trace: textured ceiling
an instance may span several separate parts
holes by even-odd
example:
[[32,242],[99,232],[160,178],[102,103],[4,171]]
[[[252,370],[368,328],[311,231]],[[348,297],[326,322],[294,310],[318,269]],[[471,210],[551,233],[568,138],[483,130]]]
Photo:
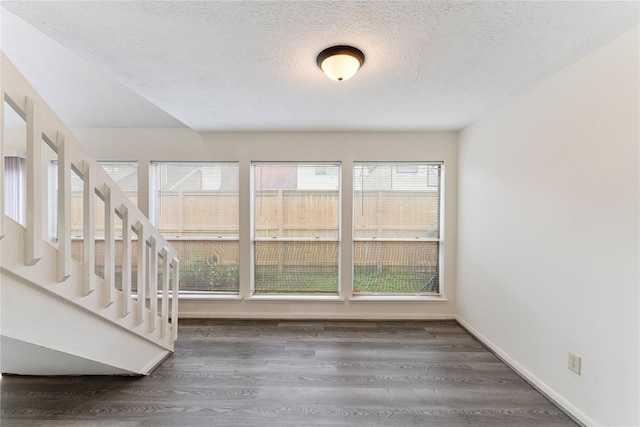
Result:
[[[632,27],[638,24],[638,2],[455,2],[421,1],[375,2],[276,1],[190,2],[58,2],[2,1],[2,48],[71,127],[178,127],[186,125],[200,131],[221,130],[427,130],[460,129]],[[352,44],[365,52],[366,61],[360,72],[348,82],[337,83],[325,77],[314,62],[318,52],[333,44]]]

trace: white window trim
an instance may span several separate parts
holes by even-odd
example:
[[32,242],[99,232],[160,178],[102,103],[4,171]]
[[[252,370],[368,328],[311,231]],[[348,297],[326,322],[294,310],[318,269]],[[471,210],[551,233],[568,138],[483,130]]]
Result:
[[[169,244],[173,241],[187,242],[192,241],[225,241],[238,242],[238,290],[234,292],[218,291],[197,291],[180,289],[179,294],[180,300],[193,301],[242,301],[242,285],[240,281],[242,257],[240,246],[241,239],[240,220],[240,207],[238,207],[238,218],[239,224],[238,235],[233,237],[227,236],[210,236],[206,237],[174,236],[163,235]],[[194,160],[150,160],[148,164],[149,177],[148,186],[150,219],[153,225],[157,228],[158,218],[159,213],[157,199],[155,195],[157,178],[155,164],[220,164],[237,165],[239,175],[238,202],[240,203],[241,193],[240,189],[241,171],[240,161]],[[189,176],[198,171],[192,171],[184,178],[174,185],[174,187],[185,180]]]
[[[342,190],[343,184],[343,170],[341,161],[250,161],[250,168],[250,262],[250,281],[249,296],[244,299],[248,301],[289,301],[293,300],[306,301],[327,301],[331,302],[344,301],[342,293],[342,218],[343,194]],[[337,238],[292,238],[272,237],[260,238],[255,236],[255,166],[268,164],[301,165],[337,167],[338,173],[338,223]],[[338,243],[337,266],[337,285],[336,294],[309,295],[303,294],[255,294],[255,243],[263,241],[289,242],[301,241],[316,242],[321,241]]]
[[[389,301],[407,301],[422,302],[426,301],[443,302],[449,301],[444,296],[444,255],[445,251],[444,244],[445,239],[444,228],[445,184],[444,180],[445,172],[445,166],[444,161],[354,161],[352,168],[352,230],[352,253],[355,254],[355,242],[383,242],[387,241],[420,242],[438,242],[438,280],[439,286],[438,293],[419,293],[413,294],[391,293],[354,293],[355,275],[355,259],[352,259],[352,281],[350,301],[374,302]],[[356,187],[356,175],[355,171],[357,166],[376,165],[384,164],[393,165],[392,172],[409,175],[414,173],[397,172],[397,166],[403,163],[419,165],[438,165],[440,168],[439,187],[432,187],[428,185],[429,181],[427,176],[427,188],[439,188],[439,221],[438,228],[439,232],[437,238],[372,238],[355,238],[355,209]]]

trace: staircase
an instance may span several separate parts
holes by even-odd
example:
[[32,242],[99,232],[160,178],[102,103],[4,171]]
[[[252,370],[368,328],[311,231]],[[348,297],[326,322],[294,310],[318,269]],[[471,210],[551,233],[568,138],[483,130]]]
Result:
[[[179,263],[176,252],[157,231],[141,211],[130,201],[8,59],[2,54],[0,61],[1,82],[0,91],[5,102],[0,102],[0,200],[0,333],[0,372],[7,374],[36,375],[146,375],[172,353],[177,333]],[[4,110],[8,104],[26,123],[26,224],[23,225],[4,215],[4,153],[5,145]],[[72,259],[72,235],[71,231],[72,201],[71,176],[73,172],[82,178],[82,219],[81,264]],[[57,194],[48,197],[49,181],[43,149],[52,154],[57,165]],[[96,241],[104,251],[104,267],[96,273]],[[96,212],[96,206],[104,207],[104,214]],[[100,230],[97,234],[96,217],[100,218]],[[57,210],[57,215],[50,215],[49,210]],[[50,236],[52,229],[56,231],[54,238]]]

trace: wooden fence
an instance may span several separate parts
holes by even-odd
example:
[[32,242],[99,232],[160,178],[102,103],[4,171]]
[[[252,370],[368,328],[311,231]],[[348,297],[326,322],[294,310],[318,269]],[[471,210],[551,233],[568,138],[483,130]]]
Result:
[[[239,222],[237,193],[210,191],[164,191],[161,196],[162,202],[158,209],[159,228],[176,250],[185,270],[193,259],[213,260],[217,265],[235,265],[239,262],[238,242],[233,240],[205,240],[201,238],[238,237]],[[437,191],[367,191],[355,193],[354,202],[354,237],[359,238],[400,238],[411,239],[437,236],[438,215],[439,209]],[[257,237],[308,238],[338,238],[339,217],[339,196],[335,191],[267,190],[255,195],[254,205]],[[370,241],[355,243],[354,265],[436,265],[438,256],[437,242],[383,242]],[[275,241],[260,243],[256,249],[256,265],[321,265],[337,261],[338,242],[310,242],[280,243]],[[72,200],[72,236],[82,238],[82,203],[80,195]],[[96,236],[101,238],[104,225],[103,208],[96,210]],[[81,240],[73,243],[73,259],[82,263]],[[96,243],[96,265],[100,266],[101,246],[99,239]],[[116,257],[120,257],[121,247],[116,241]],[[121,224],[116,217],[116,231],[121,230]],[[131,252],[135,258],[136,251],[134,247]],[[134,193],[131,198],[138,199]]]

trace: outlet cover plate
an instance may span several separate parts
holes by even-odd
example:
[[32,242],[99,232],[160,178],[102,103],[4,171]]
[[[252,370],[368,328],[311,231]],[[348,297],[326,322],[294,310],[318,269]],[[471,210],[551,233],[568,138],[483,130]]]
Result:
[[572,371],[579,375],[581,375],[581,357],[569,352],[568,363],[568,368]]

